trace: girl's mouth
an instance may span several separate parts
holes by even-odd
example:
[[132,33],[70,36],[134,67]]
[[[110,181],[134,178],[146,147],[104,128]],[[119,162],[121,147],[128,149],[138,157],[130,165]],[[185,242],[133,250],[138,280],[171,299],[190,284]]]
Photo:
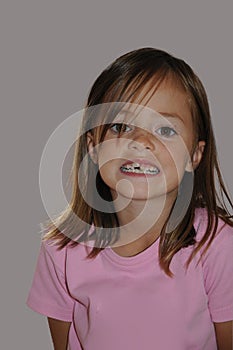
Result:
[[123,164],[120,168],[121,172],[130,174],[129,173],[145,175],[157,175],[160,171],[158,168],[149,164],[143,164],[136,162],[131,162],[129,163]]

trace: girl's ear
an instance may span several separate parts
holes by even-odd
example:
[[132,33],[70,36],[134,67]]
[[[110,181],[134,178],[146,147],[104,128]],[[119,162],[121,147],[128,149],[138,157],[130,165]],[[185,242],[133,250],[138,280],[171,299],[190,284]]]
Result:
[[189,172],[191,172],[197,168],[201,161],[203,154],[205,146],[205,141],[199,141],[196,147],[192,156],[192,159],[190,159],[187,165],[185,170]]
[[96,164],[98,163],[98,160],[96,151],[94,145],[93,135],[89,132],[87,134],[87,146],[88,152],[93,162]]

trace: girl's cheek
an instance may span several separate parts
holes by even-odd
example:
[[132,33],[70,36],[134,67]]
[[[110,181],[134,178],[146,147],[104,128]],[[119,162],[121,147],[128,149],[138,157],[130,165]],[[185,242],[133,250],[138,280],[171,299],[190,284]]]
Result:
[[107,145],[102,145],[98,153],[98,161],[99,167],[102,166],[108,162],[112,161],[113,159],[117,158],[118,153],[115,146],[108,143]]
[[166,147],[166,151],[167,157],[166,155],[167,162],[169,162],[171,166],[175,166],[177,169],[177,171],[181,177],[182,175],[182,174],[188,161],[190,161],[190,155],[188,149],[184,143],[177,144],[174,146],[169,145]]

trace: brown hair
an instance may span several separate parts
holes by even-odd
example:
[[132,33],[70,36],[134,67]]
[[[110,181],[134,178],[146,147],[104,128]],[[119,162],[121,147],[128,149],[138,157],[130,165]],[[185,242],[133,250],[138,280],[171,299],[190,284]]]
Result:
[[[194,171],[194,182],[192,196],[184,218],[173,231],[167,234],[165,225],[160,235],[159,252],[159,259],[160,265],[167,275],[172,276],[169,266],[173,257],[181,248],[195,244],[195,237],[196,233],[193,226],[195,209],[201,207],[206,208],[208,220],[205,234],[188,259],[187,266],[204,244],[208,241],[203,254],[207,251],[217,231],[219,217],[226,223],[233,226],[226,202],[233,208],[232,203],[225,187],[218,163],[215,140],[212,127],[208,102],[205,90],[200,80],[190,67],[182,60],[175,57],[164,51],[152,48],[141,48],[128,53],[118,58],[100,74],[94,83],[90,91],[86,106],[87,108],[108,102],[128,101],[133,102],[144,86],[149,82],[149,88],[147,92],[153,94],[158,85],[165,79],[170,77],[184,89],[191,102],[191,110],[196,132],[195,136],[196,141],[201,140],[205,141],[205,150],[200,164]],[[73,240],[72,246],[78,244],[75,240],[86,242],[92,238],[96,243],[87,257],[94,258],[105,247],[111,243],[117,241],[118,235],[118,222],[116,213],[104,213],[90,206],[84,199],[82,195],[83,191],[89,192],[95,182],[100,195],[111,204],[111,197],[110,190],[102,180],[98,172],[95,180],[96,166],[87,156],[87,132],[84,132],[77,141],[71,175],[72,179],[72,196],[69,207],[53,222],[48,220],[47,227],[47,233],[43,239],[54,239],[58,242],[59,248],[63,248],[68,243]],[[96,143],[102,141],[109,126],[106,124],[93,131],[92,127],[95,113],[85,113],[83,120],[83,130],[92,130]],[[83,170],[85,175],[78,186],[77,180],[79,168],[83,161]],[[74,213],[83,222],[77,226],[73,217]],[[103,234],[101,228],[109,228],[108,234]],[[90,234],[89,227],[93,224],[96,229]]]

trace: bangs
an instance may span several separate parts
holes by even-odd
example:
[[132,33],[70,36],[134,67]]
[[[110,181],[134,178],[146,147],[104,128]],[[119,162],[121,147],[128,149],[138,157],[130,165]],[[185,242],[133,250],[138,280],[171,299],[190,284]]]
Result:
[[169,67],[164,66],[157,71],[152,70],[146,71],[141,72],[135,76],[131,76],[126,79],[119,79],[119,83],[117,80],[105,95],[103,99],[103,103],[116,102],[127,102],[134,103],[143,90],[145,90],[140,100],[137,101],[138,105],[151,91],[151,97],[162,82],[169,74],[170,76],[170,71]]

